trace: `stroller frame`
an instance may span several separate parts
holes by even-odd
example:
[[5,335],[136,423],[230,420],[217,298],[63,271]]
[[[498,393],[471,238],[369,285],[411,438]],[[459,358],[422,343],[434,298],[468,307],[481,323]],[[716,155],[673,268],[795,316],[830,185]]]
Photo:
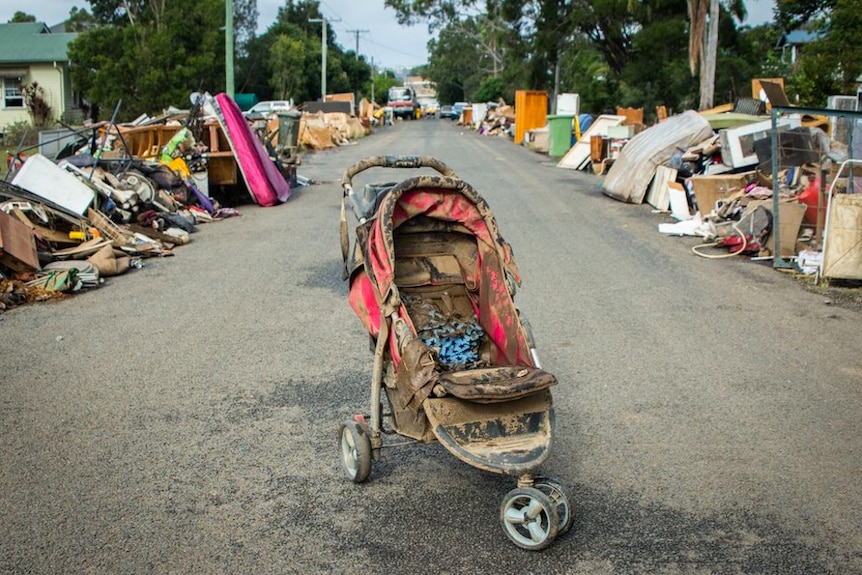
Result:
[[[341,243],[344,264],[343,279],[350,279],[350,304],[372,336],[374,355],[371,386],[370,422],[360,413],[342,423],[339,430],[339,451],[346,476],[358,484],[369,478],[372,462],[380,459],[384,435],[383,395],[390,406],[394,433],[426,443],[437,442],[462,461],[483,470],[517,477],[517,486],[504,496],[499,515],[506,537],[525,550],[542,550],[572,526],[573,514],[566,487],[558,480],[534,475],[536,468],[547,459],[552,436],[553,410],[549,387],[557,383],[553,375],[541,370],[530,327],[512,301],[520,279],[511,249],[499,234],[491,209],[479,194],[439,159],[419,156],[379,156],[365,159],[347,168],[342,178]],[[353,189],[353,179],[359,172],[374,168],[431,168],[439,174],[421,175],[398,183],[368,184],[361,193]],[[467,324],[473,332],[481,333],[469,342],[428,336],[431,324],[446,333]],[[349,205],[358,220],[352,254],[346,214]],[[469,349],[467,353],[443,354],[446,349]],[[440,326],[441,315],[453,323]],[[461,365],[462,358],[481,360]]]

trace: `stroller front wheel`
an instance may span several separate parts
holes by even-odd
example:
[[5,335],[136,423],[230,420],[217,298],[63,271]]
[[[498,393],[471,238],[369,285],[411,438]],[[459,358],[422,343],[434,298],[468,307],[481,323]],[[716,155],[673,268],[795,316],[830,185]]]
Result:
[[568,495],[566,486],[562,482],[555,478],[547,477],[536,477],[534,487],[544,493],[556,507],[560,522],[558,535],[562,535],[568,532],[573,524],[574,518],[572,506]]
[[362,483],[368,478],[371,468],[371,441],[366,427],[354,420],[347,420],[340,425],[339,442],[341,462],[348,478],[355,483]]
[[557,535],[560,525],[560,521],[556,506],[547,495],[538,489],[531,487],[515,488],[507,493],[502,502],[500,514],[502,525],[506,534],[513,543],[522,549],[534,551],[542,550],[551,545]]

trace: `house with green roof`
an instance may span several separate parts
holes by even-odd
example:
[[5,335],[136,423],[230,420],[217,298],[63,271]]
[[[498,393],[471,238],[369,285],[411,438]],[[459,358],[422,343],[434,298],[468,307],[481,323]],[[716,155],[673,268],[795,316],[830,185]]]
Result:
[[73,33],[54,33],[42,22],[0,24],[0,100],[0,133],[10,123],[31,120],[24,101],[22,87],[35,82],[44,90],[43,96],[50,106],[55,119],[68,118],[70,112],[76,111],[77,107],[69,73],[68,45],[78,35]]

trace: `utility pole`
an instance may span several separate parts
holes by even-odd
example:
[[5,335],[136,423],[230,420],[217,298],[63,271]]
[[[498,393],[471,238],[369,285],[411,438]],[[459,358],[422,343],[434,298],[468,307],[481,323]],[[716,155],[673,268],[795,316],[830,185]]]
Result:
[[359,40],[359,35],[362,33],[369,33],[369,30],[360,30],[346,30],[347,33],[355,34],[355,57],[358,61],[358,54],[359,46],[358,48]]
[[234,35],[233,12],[233,0],[225,0],[225,62],[226,84],[225,91],[232,99],[234,96]]
[[[322,23],[322,59],[321,82],[321,102],[325,102],[325,97],[327,92],[326,87],[327,57],[327,22],[326,18],[309,19],[309,23]],[[332,22],[339,22],[340,18],[336,20]]]

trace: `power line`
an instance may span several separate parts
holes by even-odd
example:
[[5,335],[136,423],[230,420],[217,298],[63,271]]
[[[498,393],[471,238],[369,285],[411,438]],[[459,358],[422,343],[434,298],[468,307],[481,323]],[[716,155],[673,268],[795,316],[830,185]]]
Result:
[[403,55],[421,59],[427,59],[427,56],[419,55],[412,53],[405,52],[399,49],[374,41],[370,39],[365,39],[369,43]]

